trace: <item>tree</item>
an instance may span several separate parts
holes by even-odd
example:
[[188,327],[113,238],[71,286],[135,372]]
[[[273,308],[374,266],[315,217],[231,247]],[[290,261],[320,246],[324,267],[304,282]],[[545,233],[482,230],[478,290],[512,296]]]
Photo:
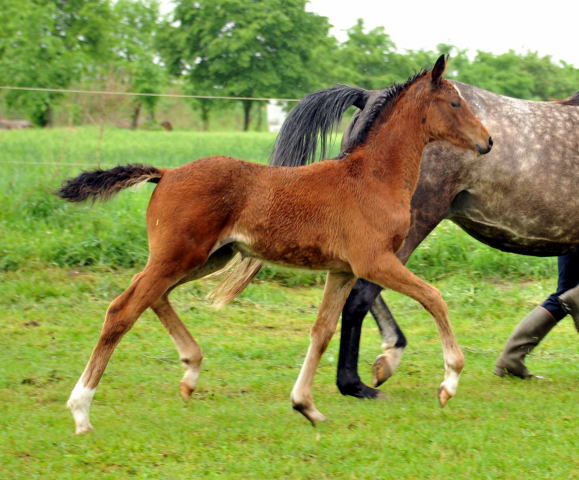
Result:
[[[35,87],[65,89],[75,80],[79,79],[95,60],[106,57],[110,49],[108,42],[108,32],[111,27],[111,13],[108,0],[4,0],[0,13],[0,79],[2,83],[25,87]],[[28,112],[34,123],[43,126],[52,125],[53,104],[62,96],[58,93],[13,91],[8,94],[6,99],[8,104],[22,108]]]
[[[122,76],[130,91],[143,94],[158,93],[166,81],[163,67],[156,61],[157,53],[156,47],[158,30],[160,26],[159,7],[157,0],[118,0],[113,7],[113,12],[116,26],[112,33],[115,56],[113,61],[115,70]],[[131,128],[137,128],[141,110],[144,105],[148,113],[148,122],[155,123],[155,108],[160,97],[152,96],[138,96],[133,103],[133,110],[131,118]]]
[[[305,11],[306,0],[199,0],[195,2],[183,0],[177,2],[172,22],[166,25],[164,37],[163,57],[171,72],[185,74],[189,93],[195,93],[247,97],[295,97],[309,91],[315,82],[316,60],[312,52],[328,41],[329,25],[326,18]],[[243,129],[247,130],[250,124],[253,102],[242,99],[244,118]]]
[[407,63],[402,55],[396,53],[396,45],[382,27],[377,27],[366,33],[363,20],[359,18],[355,25],[347,31],[348,39],[339,46],[336,54],[335,81],[341,83],[346,83],[370,89],[379,89],[384,88],[391,84],[407,78]]
[[491,91],[505,95],[520,98],[532,98],[534,82],[533,77],[521,68],[520,57],[512,51],[497,56],[488,52],[479,51],[471,64],[465,66],[460,73],[459,80],[476,85]]
[[557,98],[563,98],[570,95],[576,90],[579,83],[579,70],[565,63],[555,64],[549,56],[540,57],[537,53],[518,54],[512,51],[498,55],[487,52],[479,51],[471,63],[463,65],[457,78],[462,81],[476,85],[498,93],[514,97],[535,100],[551,100]]
[[537,53],[529,52],[520,58],[521,68],[533,77],[534,81],[532,93],[532,98],[548,100],[567,97],[579,89],[579,70],[564,62],[554,63],[550,56],[540,57]]

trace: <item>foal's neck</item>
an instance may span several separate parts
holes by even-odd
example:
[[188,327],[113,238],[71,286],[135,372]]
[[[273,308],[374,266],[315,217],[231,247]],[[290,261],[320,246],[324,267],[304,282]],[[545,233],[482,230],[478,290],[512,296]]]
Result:
[[409,202],[414,192],[419,176],[422,152],[429,141],[429,137],[425,127],[426,105],[416,107],[405,99],[399,99],[399,105],[395,105],[385,121],[370,132],[367,142],[360,148],[358,156],[353,151],[352,161],[363,162],[364,170],[376,180],[387,185],[389,189],[399,191]]

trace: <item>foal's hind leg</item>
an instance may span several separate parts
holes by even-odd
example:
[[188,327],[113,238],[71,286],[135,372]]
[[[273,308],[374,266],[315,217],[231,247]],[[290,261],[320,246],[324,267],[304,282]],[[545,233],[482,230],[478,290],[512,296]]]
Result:
[[200,372],[200,368],[203,357],[200,347],[191,335],[170,304],[167,294],[160,297],[151,307],[167,330],[172,338],[175,344],[181,360],[186,370],[180,384],[180,392],[184,401],[188,400],[195,389]]
[[[168,292],[154,302],[151,307],[174,341],[181,360],[185,368],[185,373],[180,383],[180,392],[184,401],[188,401],[196,387],[197,382],[203,357],[202,352],[198,344],[189,332],[169,302]],[[214,252],[204,264],[190,272],[175,285],[175,287],[185,283],[211,274],[221,269],[232,259],[235,253],[229,244]]]
[[97,386],[103,374],[109,360],[115,348],[122,337],[132,326],[145,309],[151,305],[182,277],[177,267],[170,267],[171,263],[165,264],[157,263],[148,265],[142,273],[135,275],[129,288],[113,301],[108,308],[100,336],[83,373],[73,390],[67,403],[72,412],[76,425],[76,433],[80,434],[92,429],[89,419],[90,405]]
[[420,302],[427,311],[433,316],[441,338],[445,367],[445,377],[438,390],[438,396],[440,404],[443,408],[448,400],[455,395],[457,389],[459,377],[464,365],[464,356],[457,343],[448,316],[448,309],[438,290],[421,279],[408,270],[393,253],[378,259],[368,259],[365,269],[356,269],[355,273],[383,286],[407,295]]
[[291,394],[291,400],[293,408],[303,414],[314,425],[318,422],[326,420],[324,415],[319,412],[314,404],[311,392],[314,376],[322,355],[326,349],[336,329],[338,319],[344,304],[355,282],[355,278],[350,274],[328,273],[323,298],[316,321],[311,329],[311,339],[307,354],[298,377]]

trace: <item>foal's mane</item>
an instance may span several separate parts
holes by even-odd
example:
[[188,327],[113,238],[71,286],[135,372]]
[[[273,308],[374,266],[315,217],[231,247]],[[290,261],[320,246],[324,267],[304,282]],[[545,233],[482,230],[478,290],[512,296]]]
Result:
[[[365,141],[370,131],[376,122],[382,112],[391,107],[404,91],[405,91],[415,82],[423,77],[428,71],[421,71],[410,77],[406,82],[395,84],[383,90],[371,105],[363,123],[358,126],[358,130],[355,136],[351,138],[346,152],[342,152],[342,155],[356,147]],[[387,119],[387,115],[382,120],[384,121]]]
[[579,106],[579,92],[578,90],[575,94],[568,98],[563,100],[560,100],[559,103],[566,105],[575,106]]
[[[328,148],[328,137],[333,134],[343,115],[349,107],[355,106],[361,110],[365,107],[371,92],[361,88],[344,85],[337,85],[331,88],[319,90],[305,97],[298,104],[289,114],[283,124],[276,141],[270,161],[272,165],[296,166],[303,165],[315,161],[319,143],[319,159],[325,159]],[[404,82],[395,84],[381,91],[379,95],[374,99],[368,113],[364,117],[363,123],[359,125],[356,135],[348,147],[348,151],[364,142],[369,132],[383,112],[395,102],[403,92],[409,88],[412,84],[424,76],[429,71],[421,71]]]

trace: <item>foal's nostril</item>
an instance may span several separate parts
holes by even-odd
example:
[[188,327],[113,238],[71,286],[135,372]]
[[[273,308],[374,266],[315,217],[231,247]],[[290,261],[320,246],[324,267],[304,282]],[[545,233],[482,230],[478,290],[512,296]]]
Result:
[[476,149],[478,153],[483,155],[488,153],[491,151],[492,145],[492,140],[488,139],[490,140],[487,145],[486,144],[483,148],[480,144],[476,144]]
[[489,136],[488,142],[488,146],[491,147],[492,147],[494,143],[492,137]]

